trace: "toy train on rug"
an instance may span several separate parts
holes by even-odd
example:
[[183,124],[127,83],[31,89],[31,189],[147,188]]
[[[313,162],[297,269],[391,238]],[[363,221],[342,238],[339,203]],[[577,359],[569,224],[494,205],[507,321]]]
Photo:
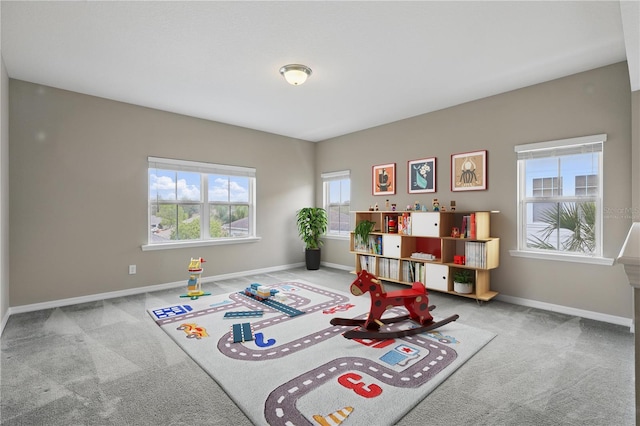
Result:
[[291,317],[301,315],[306,313],[290,306],[280,302],[287,300],[287,297],[276,289],[272,289],[257,283],[253,283],[242,291],[239,293],[259,302],[274,309],[282,312]]
[[[376,277],[365,270],[358,272],[357,277],[350,286],[351,293],[355,296],[360,296],[368,292],[371,298],[371,306],[367,319],[356,319],[334,318],[329,322],[333,325],[350,326],[357,326],[359,327],[344,333],[344,337],[350,339],[381,339],[397,338],[417,334],[436,329],[459,318],[457,314],[436,322],[430,312],[436,306],[430,306],[427,291],[424,285],[419,282],[414,282],[411,289],[403,289],[390,292],[386,292],[381,282]],[[408,319],[418,323],[417,327],[402,330],[380,331],[380,327],[404,321]],[[385,311],[397,306],[403,306],[409,313],[405,315],[388,318],[381,318]]]
[[276,289],[272,289],[266,286],[262,285],[258,283],[253,283],[249,285],[251,286],[246,287],[244,291],[245,295],[249,296],[258,300],[261,301],[272,298],[277,299],[275,296],[280,292]]

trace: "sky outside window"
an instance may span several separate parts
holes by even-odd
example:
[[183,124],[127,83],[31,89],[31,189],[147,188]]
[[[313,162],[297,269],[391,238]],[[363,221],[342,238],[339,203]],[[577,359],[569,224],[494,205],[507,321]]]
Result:
[[222,202],[249,203],[249,178],[235,176],[217,175],[209,174],[209,190],[208,192],[209,202]]
[[177,200],[200,201],[201,197],[201,189],[200,174],[193,172],[185,172],[156,169],[150,169],[149,174],[150,186],[149,184],[150,199],[155,200]]
[[540,179],[554,177],[562,177],[562,190],[561,194],[564,196],[571,196],[575,195],[575,190],[576,176],[595,175],[599,174],[598,169],[598,153],[587,153],[581,154],[557,157],[527,160],[526,165],[527,197],[534,197],[532,183],[533,179]]

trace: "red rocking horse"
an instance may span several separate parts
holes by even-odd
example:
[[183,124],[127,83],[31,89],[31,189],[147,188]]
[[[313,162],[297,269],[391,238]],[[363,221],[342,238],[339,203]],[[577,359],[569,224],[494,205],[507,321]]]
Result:
[[[357,325],[366,330],[355,330],[345,333],[345,338],[393,338],[416,334],[437,328],[459,318],[457,314],[435,323],[430,313],[435,307],[429,305],[428,295],[425,286],[419,282],[414,282],[411,289],[406,289],[386,292],[381,282],[376,277],[365,270],[361,270],[349,289],[353,295],[359,296],[370,292],[371,306],[367,320],[332,318],[331,325]],[[409,319],[417,322],[421,327],[388,332],[378,332],[381,325],[403,321]],[[410,314],[392,318],[381,318],[385,311],[397,306],[404,306]]]

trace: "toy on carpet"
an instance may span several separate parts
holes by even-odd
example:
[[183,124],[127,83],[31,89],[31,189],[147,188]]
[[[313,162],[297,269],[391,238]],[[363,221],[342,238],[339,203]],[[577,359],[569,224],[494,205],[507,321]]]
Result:
[[252,327],[250,323],[238,323],[233,325],[231,331],[233,342],[236,343],[250,341],[254,340]]
[[260,310],[255,310],[257,311],[231,311],[227,312],[224,314],[224,318],[238,318],[255,317],[259,317],[263,316],[264,311]]
[[[406,289],[386,292],[381,281],[364,269],[358,273],[356,280],[351,285],[350,290],[353,295],[359,296],[369,292],[371,297],[371,305],[367,319],[356,319],[334,318],[329,322],[333,325],[352,325],[361,327],[344,333],[344,337],[350,339],[356,338],[363,339],[380,339],[397,338],[421,333],[435,329],[458,319],[459,315],[453,315],[435,323],[430,312],[436,306],[429,306],[428,294],[424,285],[419,282],[414,282],[411,289]],[[408,319],[417,322],[419,326],[411,329],[383,332],[379,331],[380,326],[400,322]],[[396,306],[404,306],[410,312],[406,315],[383,319],[382,316],[386,310]]]
[[350,406],[347,406],[343,408],[335,411],[325,416],[319,415],[320,414],[313,415],[313,419],[320,425],[324,426],[333,425],[339,425],[343,423],[352,412],[353,412],[354,408]]
[[244,289],[245,294],[256,299],[256,300],[261,301],[268,299],[280,292],[276,289],[271,289],[267,286],[261,285],[258,283],[253,283]]
[[190,339],[193,338],[200,339],[203,337],[209,337],[208,333],[207,333],[205,328],[198,325],[194,323],[182,323],[176,330],[181,330],[186,333],[186,337]]
[[203,268],[201,264],[207,262],[202,258],[191,258],[190,263],[188,267],[189,277],[187,289],[187,293],[179,296],[182,297],[188,297],[192,300],[197,300],[199,297],[211,295],[211,292],[206,292],[201,289],[201,275],[203,271]]
[[[271,289],[258,283],[252,283],[243,291],[239,293],[244,295],[274,309],[284,313],[290,317],[294,317],[306,313],[304,312],[280,302],[276,300],[280,297],[280,292],[276,289]],[[280,300],[284,300],[286,298],[280,298]]]

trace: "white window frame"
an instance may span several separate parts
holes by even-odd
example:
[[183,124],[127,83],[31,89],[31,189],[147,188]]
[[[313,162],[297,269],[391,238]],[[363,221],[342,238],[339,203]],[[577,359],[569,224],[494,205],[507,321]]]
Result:
[[[323,206],[328,216],[328,220],[331,221],[330,209],[331,205],[330,200],[330,182],[338,180],[348,180],[351,187],[350,170],[343,170],[345,171],[328,172],[320,174],[323,184]],[[351,220],[349,215],[349,222],[346,231],[330,231],[331,227],[329,222],[325,236],[338,239],[349,239],[351,230]],[[340,206],[345,206],[341,202]]]
[[[147,178],[149,180],[149,169],[160,169],[181,172],[195,172],[201,174],[201,199],[194,203],[199,205],[201,209],[201,235],[200,239],[152,243],[151,230],[152,203],[149,197],[149,191],[150,181],[147,182],[147,188],[148,222],[147,227],[148,233],[147,244],[142,245],[142,251],[158,250],[191,247],[196,247],[254,242],[259,241],[256,229],[256,169],[248,167],[225,165],[201,162],[155,157],[149,156]],[[208,186],[207,177],[210,174],[230,176],[240,176],[249,178],[249,235],[245,237],[236,237],[214,238],[209,237],[209,221],[210,213],[209,208],[211,204],[208,199]]]
[[[613,259],[603,258],[603,178],[604,174],[603,165],[604,143],[607,139],[607,134],[589,136],[519,145],[514,149],[517,154],[518,191],[517,196],[517,250],[509,250],[512,256],[552,260],[608,265],[613,265]],[[597,194],[593,196],[565,196],[561,195],[543,198],[550,203],[560,202],[591,201],[595,202],[596,210],[595,232],[596,246],[593,254],[583,254],[574,252],[545,250],[538,250],[527,247],[527,214],[526,203],[537,197],[526,198],[526,189],[525,163],[527,159],[538,158],[552,158],[568,152],[578,153],[583,149],[589,151],[600,151],[598,169],[599,181]]]

